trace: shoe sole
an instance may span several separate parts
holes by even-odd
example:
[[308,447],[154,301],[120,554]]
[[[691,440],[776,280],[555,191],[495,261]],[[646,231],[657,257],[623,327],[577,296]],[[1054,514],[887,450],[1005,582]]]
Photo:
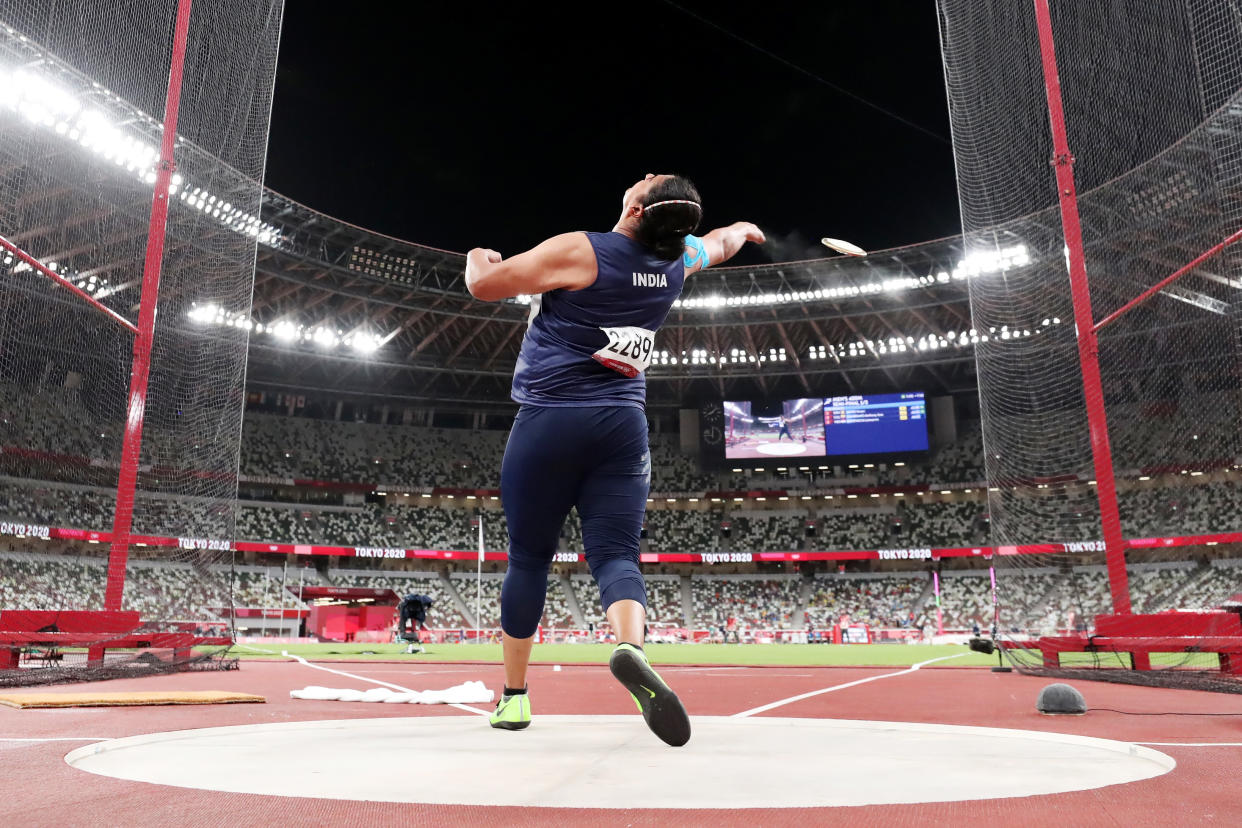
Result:
[[689,718],[680,700],[655,673],[643,658],[634,652],[626,650],[615,650],[610,659],[610,669],[615,678],[637,699],[647,725],[656,736],[669,745],[678,747],[687,743],[692,735]]

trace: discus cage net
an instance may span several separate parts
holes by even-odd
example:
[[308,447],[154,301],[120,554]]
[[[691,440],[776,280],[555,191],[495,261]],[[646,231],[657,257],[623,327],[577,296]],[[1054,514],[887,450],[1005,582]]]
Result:
[[[991,613],[1005,653],[1020,670],[1041,674],[1242,691],[1242,630],[1233,597],[1242,591],[1242,562],[1235,558],[1242,520],[1240,327],[1242,308],[1242,5],[1234,0],[1019,0],[1003,3],[939,0],[937,7],[967,256],[1008,263],[998,273],[969,280],[993,546],[998,547]],[[1045,555],[1005,554],[1041,544]]]
[[[63,557],[52,567],[45,556],[7,550],[0,564],[0,686],[228,666],[227,646],[193,650],[195,644],[231,642],[235,578],[232,556],[249,319],[257,248],[280,244],[279,233],[260,218],[260,199],[283,0],[0,0],[0,422],[0,519],[5,533],[62,553],[66,538],[97,542],[98,557],[77,553],[68,577]],[[238,323],[231,326],[194,326],[190,316],[205,309]],[[156,538],[177,538],[176,546],[156,545]]]

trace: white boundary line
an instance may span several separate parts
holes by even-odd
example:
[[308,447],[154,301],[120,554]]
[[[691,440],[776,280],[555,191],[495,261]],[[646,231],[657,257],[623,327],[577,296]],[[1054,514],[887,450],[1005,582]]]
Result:
[[274,655],[281,655],[275,651],[259,648],[244,644],[239,644],[235,643],[233,647],[241,649],[244,649],[259,653]]
[[111,741],[114,737],[52,737],[30,738],[6,737],[0,737],[0,742],[17,742],[30,743],[53,742],[76,741]]
[[1242,747],[1242,742],[1210,743],[1184,743],[1162,742],[1135,742],[1134,744],[1149,746],[1193,747]]
[[360,674],[366,675],[387,674],[414,675],[433,675],[451,673],[477,673],[477,669],[470,668],[464,669],[429,669],[434,667],[434,663],[425,663],[419,666],[426,669],[410,670],[356,670]]
[[723,665],[721,666],[706,666],[702,667],[690,666],[681,667],[675,666],[668,666],[661,669],[671,672],[705,672],[731,670],[746,669],[747,665]]
[[[281,655],[295,660],[304,666],[340,675],[361,681],[388,687],[403,692],[409,693],[418,692],[406,687],[376,679],[372,679],[312,663],[300,656],[291,654],[282,650]],[[489,716],[491,712],[468,705],[456,703],[446,703],[450,706],[468,712],[485,716]]]
[[935,658],[915,664],[909,668],[901,671],[873,676],[801,694],[737,713],[732,714],[732,718],[744,718],[795,702],[827,693],[850,688],[885,678],[900,676],[915,672],[928,664],[962,657],[968,653],[959,653],[953,655]]

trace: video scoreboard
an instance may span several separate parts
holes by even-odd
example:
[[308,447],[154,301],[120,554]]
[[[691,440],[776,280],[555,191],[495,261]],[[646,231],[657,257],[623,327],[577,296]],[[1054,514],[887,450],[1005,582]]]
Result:
[[709,462],[790,458],[839,458],[918,453],[929,450],[927,402],[921,390],[897,393],[790,399],[776,402],[728,401],[707,404],[700,411],[703,455]]
[[826,399],[824,404],[825,444],[827,456],[845,456],[884,453],[898,453],[927,451],[929,447],[925,398],[923,392],[905,392],[896,394],[838,396]]

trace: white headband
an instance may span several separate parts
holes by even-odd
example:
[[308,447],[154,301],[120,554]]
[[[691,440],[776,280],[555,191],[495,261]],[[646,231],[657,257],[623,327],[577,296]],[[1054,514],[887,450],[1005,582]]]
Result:
[[693,205],[701,211],[702,207],[699,203],[689,200],[667,200],[658,202],[645,206],[644,210],[650,209],[657,206],[673,204],[684,204]]

